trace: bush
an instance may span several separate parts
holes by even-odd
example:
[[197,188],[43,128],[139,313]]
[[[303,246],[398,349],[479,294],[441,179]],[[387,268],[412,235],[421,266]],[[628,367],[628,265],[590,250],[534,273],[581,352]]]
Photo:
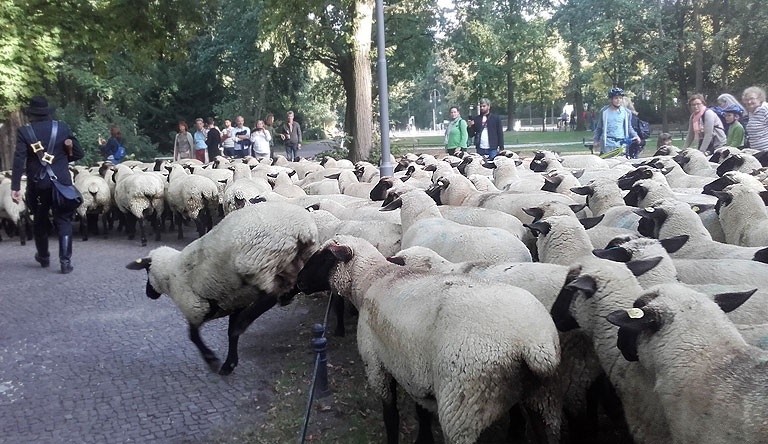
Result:
[[323,128],[310,128],[305,130],[304,130],[302,135],[304,140],[324,140],[328,138]]

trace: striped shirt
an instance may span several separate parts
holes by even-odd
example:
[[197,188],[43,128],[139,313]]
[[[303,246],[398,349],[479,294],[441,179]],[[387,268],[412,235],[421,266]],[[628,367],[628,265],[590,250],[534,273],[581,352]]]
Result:
[[754,112],[749,114],[749,120],[747,124],[746,130],[750,148],[760,150],[768,149],[768,104],[764,102]]

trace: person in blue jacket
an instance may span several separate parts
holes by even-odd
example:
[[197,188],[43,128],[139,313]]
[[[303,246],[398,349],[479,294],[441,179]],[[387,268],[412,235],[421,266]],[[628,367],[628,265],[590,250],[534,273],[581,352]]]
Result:
[[110,128],[110,137],[108,141],[106,141],[99,136],[98,141],[99,147],[105,161],[109,161],[115,164],[119,163],[121,159],[115,158],[120,144],[121,135],[120,128],[115,125]]
[[[18,129],[11,183],[11,199],[18,204],[22,198],[20,190],[22,173],[26,172],[27,177],[26,194],[26,202],[34,217],[34,237],[36,248],[35,260],[44,268],[50,265],[50,257],[48,247],[48,237],[50,229],[49,210],[53,209],[53,218],[58,232],[59,242],[59,256],[62,274],[70,273],[73,269],[71,264],[72,248],[72,218],[75,210],[62,210],[52,205],[52,191],[53,185],[48,170],[49,165],[58,182],[64,185],[72,185],[68,164],[85,156],[80,144],[66,123],[53,121],[52,116],[54,108],[49,107],[46,99],[38,96],[32,98],[26,112],[29,117],[30,123]],[[29,130],[30,126],[36,140],[30,140]]]
[[595,129],[593,142],[595,148],[600,148],[601,155],[607,154],[616,151],[616,156],[621,154],[620,146],[627,145],[629,140],[634,140],[640,143],[641,139],[632,127],[631,122],[632,112],[623,106],[624,91],[620,88],[612,88],[608,93],[610,104],[602,108],[598,114],[598,118],[597,125]]

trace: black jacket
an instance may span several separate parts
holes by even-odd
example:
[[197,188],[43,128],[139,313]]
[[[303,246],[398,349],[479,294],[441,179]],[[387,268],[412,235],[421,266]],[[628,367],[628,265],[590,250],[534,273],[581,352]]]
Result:
[[[71,177],[68,167],[68,163],[82,158],[84,153],[79,142],[72,134],[70,129],[66,123],[59,121],[56,140],[52,150],[48,149],[51,136],[52,120],[48,118],[44,120],[30,122],[35,134],[46,150],[55,156],[51,167],[59,182],[66,185],[72,185]],[[20,190],[21,176],[26,169],[28,187],[31,183],[38,188],[47,188],[51,186],[50,178],[44,173],[45,169],[42,165],[37,155],[33,151],[30,145],[38,140],[28,141],[23,128],[18,128],[17,133],[17,138],[12,177],[11,189],[15,191]],[[72,156],[68,156],[65,151],[64,142],[68,138],[72,140]],[[41,180],[35,180],[42,175],[46,176]]]
[[[493,114],[488,114],[486,124],[488,133],[489,149],[504,150],[504,142],[503,129],[499,117]],[[483,129],[482,120],[482,116],[479,115],[473,118],[474,125],[468,127],[468,137],[474,137],[475,148],[479,148],[481,134]]]

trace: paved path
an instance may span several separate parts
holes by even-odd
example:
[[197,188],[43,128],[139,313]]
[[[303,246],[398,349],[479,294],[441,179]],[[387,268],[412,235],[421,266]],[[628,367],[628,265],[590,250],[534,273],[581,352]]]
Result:
[[[242,431],[245,424],[259,424],[272,394],[272,381],[280,369],[281,337],[294,335],[308,309],[294,305],[272,309],[254,323],[240,339],[240,364],[231,376],[223,377],[210,373],[187,336],[186,323],[167,295],[153,301],[145,296],[146,273],[128,270],[123,266],[159,244],[150,240],[148,248],[114,234],[109,240],[93,236],[88,242],[74,241],[74,272],[66,277],[58,273],[58,261],[52,260],[51,269],[41,269],[32,259],[34,249],[32,241],[22,248],[16,238],[0,241],[0,443],[198,443],[218,441],[230,431]],[[202,328],[203,339],[223,359],[226,354],[226,324],[219,319]],[[172,235],[171,246],[183,247]]]

